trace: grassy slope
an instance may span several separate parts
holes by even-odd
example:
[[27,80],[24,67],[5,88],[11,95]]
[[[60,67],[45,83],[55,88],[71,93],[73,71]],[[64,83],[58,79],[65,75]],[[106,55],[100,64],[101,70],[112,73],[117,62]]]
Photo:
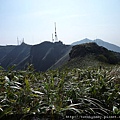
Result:
[[61,69],[68,68],[72,69],[75,68],[85,69],[89,67],[90,68],[98,68],[103,67],[107,66],[105,67],[110,66],[114,66],[107,63],[98,61],[96,58],[97,57],[92,55],[88,55],[84,57],[79,57],[72,59],[68,61],[62,66],[60,67]]

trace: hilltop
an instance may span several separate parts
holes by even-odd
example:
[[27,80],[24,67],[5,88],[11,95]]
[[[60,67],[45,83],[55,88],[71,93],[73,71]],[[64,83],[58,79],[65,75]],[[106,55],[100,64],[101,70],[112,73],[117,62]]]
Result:
[[73,46],[72,49],[69,54],[69,61],[63,66],[66,67],[88,67],[92,66],[92,67],[104,65],[111,65],[120,64],[120,53],[114,52],[107,49],[101,46],[99,46],[95,43],[94,42],[92,43],[86,43],[78,45]]

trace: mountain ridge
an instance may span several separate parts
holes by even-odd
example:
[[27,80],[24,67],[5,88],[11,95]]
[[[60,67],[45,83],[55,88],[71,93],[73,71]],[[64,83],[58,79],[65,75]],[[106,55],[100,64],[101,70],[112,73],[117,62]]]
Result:
[[45,42],[35,45],[33,45],[30,51],[30,54],[28,58],[26,58],[26,60],[20,63],[18,67],[19,70],[21,65],[21,69],[22,68],[28,64],[26,63],[33,64],[34,67],[36,71],[45,71],[47,70],[56,63],[59,59],[65,55],[67,51],[70,51],[68,50],[72,47],[68,45],[64,45],[61,41],[53,43],[48,41],[45,41]]
[[[36,71],[46,71],[46,70],[58,68],[58,67],[63,65],[65,63],[70,60],[70,53],[73,47],[78,45],[66,45],[61,42],[62,41],[57,42],[53,42],[45,41],[39,44],[33,45],[29,45],[23,42],[21,45],[11,46],[13,45],[5,46],[0,46],[0,65],[5,69],[6,69],[11,66],[15,64],[16,64],[16,70],[25,69],[29,64],[33,64],[34,67]],[[78,43],[82,44],[87,42],[88,43],[92,43],[93,41],[87,38],[82,40]],[[102,44],[104,43],[107,44],[103,41],[98,39],[94,43],[103,45]],[[118,57],[120,55],[114,52]],[[105,60],[105,58],[103,55],[102,58],[103,56]],[[108,45],[110,45],[109,42]],[[99,49],[95,50],[98,51],[98,50]],[[116,47],[115,44],[114,46]]]

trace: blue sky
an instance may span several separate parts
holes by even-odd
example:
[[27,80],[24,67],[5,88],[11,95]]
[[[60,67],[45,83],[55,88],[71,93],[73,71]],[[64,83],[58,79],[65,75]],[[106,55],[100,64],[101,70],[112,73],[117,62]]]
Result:
[[70,44],[73,42],[84,39],[85,38],[94,39],[98,38],[108,42],[113,43],[119,46],[120,46],[120,0],[0,0],[0,45],[13,44],[17,44],[17,36],[20,41],[24,38],[25,42],[29,44],[37,44],[44,41],[51,41],[52,37],[52,33],[54,33],[54,22],[56,22],[57,26],[57,31],[58,39],[62,41],[63,41],[64,44]]

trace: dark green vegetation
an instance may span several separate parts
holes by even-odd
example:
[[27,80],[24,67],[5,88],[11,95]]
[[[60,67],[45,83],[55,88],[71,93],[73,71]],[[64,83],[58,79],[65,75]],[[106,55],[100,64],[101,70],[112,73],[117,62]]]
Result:
[[79,68],[59,70],[52,70],[41,73],[35,72],[31,64],[25,71],[12,71],[12,68],[6,72],[1,67],[0,74],[0,116],[2,120],[6,115],[17,114],[23,114],[22,119],[25,119],[25,116],[28,116],[32,114],[42,114],[46,115],[50,114],[53,120],[54,118],[54,114],[57,114],[57,116],[65,117],[67,115],[79,115],[77,114],[84,115],[105,115],[120,114],[120,66],[109,67],[99,68],[93,68],[79,69]]

